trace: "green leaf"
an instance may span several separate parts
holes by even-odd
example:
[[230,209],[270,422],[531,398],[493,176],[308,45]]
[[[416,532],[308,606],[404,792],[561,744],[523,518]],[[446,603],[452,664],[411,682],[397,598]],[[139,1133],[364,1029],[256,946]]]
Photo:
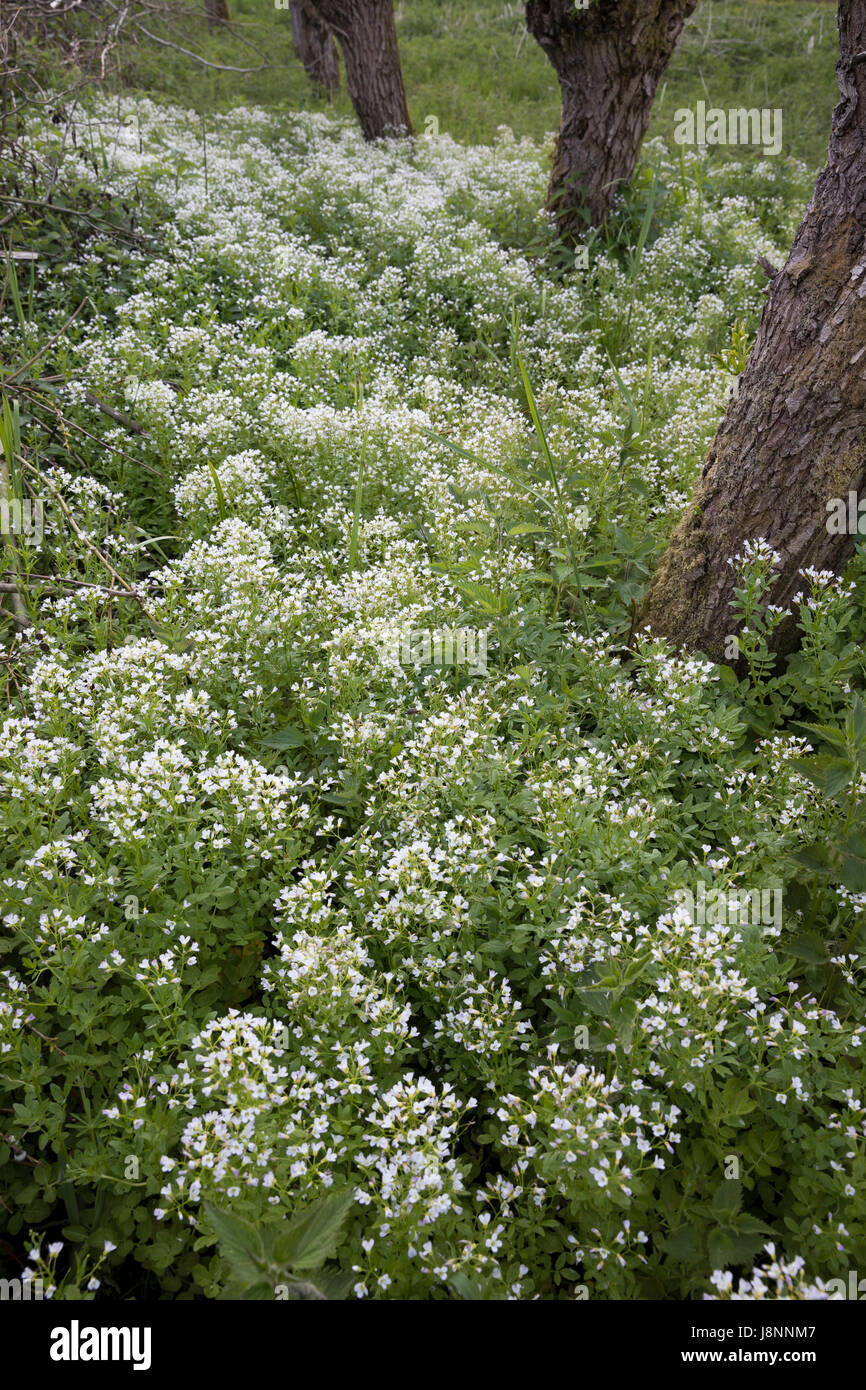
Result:
[[220,520],[225,520],[228,514],[228,508],[225,496],[218,473],[212,463],[209,460],[207,465],[213,480],[215,487],[217,498],[218,511]]
[[236,1275],[257,1284],[261,1282],[262,1266],[265,1260],[265,1252],[260,1234],[253,1225],[232,1213],[206,1202],[204,1206],[207,1218],[219,1241],[220,1253],[228,1262]]
[[690,1226],[682,1226],[668,1237],[661,1240],[660,1244],[663,1250],[675,1259],[688,1263],[696,1261],[702,1254],[702,1245],[699,1234],[695,1228]]
[[852,740],[857,743],[862,743],[866,738],[866,705],[859,693],[854,693],[851,709],[846,718],[846,729],[850,729]]
[[480,1287],[463,1272],[458,1271],[450,1275],[448,1282],[461,1299],[467,1301],[477,1301],[481,1299]]
[[727,665],[721,664],[718,668],[718,677],[721,684],[729,689],[738,688],[740,681],[736,672],[733,668]]
[[618,1040],[623,1046],[627,1046],[631,1043],[638,1011],[636,1000],[625,998],[610,1006],[610,1021],[616,1032]]
[[828,798],[834,798],[850,782],[854,769],[847,759],[824,756],[818,756],[813,758],[795,758],[790,760],[790,765],[794,768]]
[[721,1270],[735,1262],[735,1256],[736,1248],[733,1236],[725,1229],[721,1228],[711,1232],[708,1239],[708,1248],[712,1270]]
[[817,935],[807,935],[803,934],[792,938],[781,943],[780,950],[794,957],[815,965],[825,964],[828,959],[826,945]]
[[772,1236],[776,1234],[774,1228],[757,1218],[748,1214],[744,1213],[738,1215],[732,1223],[732,1228],[736,1230],[737,1234],[747,1236],[754,1235],[764,1237],[768,1235]]
[[816,844],[805,847],[791,854],[791,860],[815,874],[825,877],[830,873],[829,855],[826,846]]
[[853,831],[839,845],[832,844],[827,848],[831,865],[840,880],[851,892],[860,893],[866,892],[866,833],[859,831]]
[[343,1224],[354,1201],[352,1189],[343,1189],[331,1193],[299,1210],[276,1241],[274,1247],[274,1259],[293,1269],[316,1269],[334,1254]]
[[813,724],[800,721],[793,721],[794,726],[801,728],[813,734],[823,741],[842,752],[846,752],[847,747],[844,732],[835,726]]
[[242,1297],[244,1301],[264,1301],[273,1300],[274,1296],[274,1290],[272,1286],[265,1282],[261,1281],[243,1290]]
[[711,1206],[714,1213],[721,1218],[727,1215],[732,1215],[738,1211],[742,1200],[742,1190],[740,1182],[736,1180],[726,1180],[718,1188],[711,1201]]
[[330,1301],[342,1301],[348,1297],[356,1280],[356,1275],[350,1271],[341,1270],[333,1267],[317,1272],[315,1283],[324,1298]]
[[305,745],[305,731],[289,726],[262,740],[263,747],[280,750],[288,748],[296,748]]

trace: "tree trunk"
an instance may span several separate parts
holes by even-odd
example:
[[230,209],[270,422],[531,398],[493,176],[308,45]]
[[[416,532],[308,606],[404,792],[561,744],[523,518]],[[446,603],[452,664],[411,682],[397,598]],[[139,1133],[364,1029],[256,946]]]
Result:
[[325,22],[309,0],[290,0],[290,9],[293,46],[313,85],[323,89],[331,99],[339,88],[339,70],[336,40]]
[[[769,600],[784,607],[802,585],[797,573],[805,566],[840,572],[853,552],[854,535],[831,530],[832,498],[847,502],[849,492],[862,493],[866,473],[866,0],[839,0],[840,54],[836,72],[843,99],[834,110],[828,157],[784,268],[773,280],[753,352],[712,445],[690,507],[679,524],[651,584],[639,621],[674,643],[722,659],[726,634],[734,635],[730,605],[734,576],[728,561],[747,540],[764,537],[782,558]],[[797,637],[794,620],[787,620],[776,633],[776,650],[789,650]]]
[[227,0],[205,0],[205,10],[209,27],[213,28],[216,24],[230,21],[230,15]]
[[630,179],[649,120],[658,82],[669,61],[684,23],[695,7],[696,0],[596,0],[586,8],[578,8],[574,0],[526,0],[526,25],[556,70],[562,92],[562,109],[548,194],[548,206],[554,214],[562,238],[577,241],[588,225],[601,225],[610,209],[617,189]]
[[339,42],[345,64],[347,88],[365,137],[369,140],[391,135],[412,134],[401,70],[392,0],[308,0],[311,6],[331,29]]

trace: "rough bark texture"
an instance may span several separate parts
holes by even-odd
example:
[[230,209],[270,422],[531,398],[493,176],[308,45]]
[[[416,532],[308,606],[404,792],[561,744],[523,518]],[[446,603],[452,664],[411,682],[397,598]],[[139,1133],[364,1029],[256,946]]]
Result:
[[577,9],[573,0],[526,0],[526,25],[556,70],[562,92],[562,110],[547,200],[563,238],[577,241],[589,223],[599,225],[606,217],[618,188],[630,178],[649,120],[658,82],[667,65],[686,20],[695,7],[696,0],[595,0],[587,9]]
[[[827,533],[828,501],[862,491],[866,482],[866,0],[841,0],[839,7],[840,54],[836,69],[842,100],[834,111],[828,157],[785,266],[773,280],[752,355],[717,433],[692,500],[653,579],[638,621],[681,646],[722,659],[725,634],[734,634],[732,570],[727,562],[747,540],[764,536],[783,559],[769,600],[785,607],[802,584],[797,572],[806,565],[840,572],[853,551],[855,536]],[[782,652],[794,645],[795,625],[789,621],[779,631],[775,646]]]
[[290,10],[293,46],[309,77],[316,86],[326,91],[329,97],[333,97],[339,87],[339,68],[336,41],[328,26],[309,0],[290,0]]
[[308,0],[311,6],[331,29],[338,40],[345,64],[347,89],[366,139],[412,133],[402,76],[392,0]]
[[227,0],[205,0],[205,9],[209,26],[213,28],[216,24],[230,21],[230,15]]

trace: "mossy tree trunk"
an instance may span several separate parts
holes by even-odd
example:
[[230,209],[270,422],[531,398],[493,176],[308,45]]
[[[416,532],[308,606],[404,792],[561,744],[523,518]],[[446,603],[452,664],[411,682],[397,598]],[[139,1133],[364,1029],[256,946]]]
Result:
[[595,0],[586,8],[578,8],[574,0],[526,0],[526,28],[542,48],[557,73],[562,93],[562,109],[547,200],[564,240],[577,241],[588,225],[601,225],[610,209],[617,189],[632,176],[642,138],[646,132],[659,79],[666,68],[686,20],[695,7],[696,0]]
[[314,85],[324,90],[331,99],[339,88],[339,68],[336,41],[333,34],[324,20],[308,0],[290,0],[290,10],[293,46],[310,79]]
[[[726,635],[735,635],[731,607],[734,576],[728,561],[746,541],[764,537],[781,556],[781,566],[768,600],[785,607],[802,584],[798,571],[807,566],[840,572],[853,552],[855,535],[828,529],[830,502],[862,492],[866,481],[866,0],[841,0],[839,11],[840,48],[837,73],[842,99],[834,110],[828,157],[784,268],[773,279],[752,354],[715,437],[689,509],[677,527],[651,584],[638,621],[677,645],[723,659]],[[796,629],[790,619],[777,630],[774,647],[783,652],[793,645]]]
[[369,140],[387,136],[411,134],[411,126],[402,75],[392,0],[309,0],[310,5],[330,28],[338,40],[345,64],[347,88],[364,135]]

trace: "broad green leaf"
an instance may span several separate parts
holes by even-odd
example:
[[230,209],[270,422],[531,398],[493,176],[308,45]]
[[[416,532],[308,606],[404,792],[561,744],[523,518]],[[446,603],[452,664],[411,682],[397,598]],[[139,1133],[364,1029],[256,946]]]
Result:
[[859,831],[853,831],[838,845],[832,844],[828,847],[828,851],[831,865],[839,879],[852,893],[866,893],[866,833]]
[[854,769],[847,759],[824,756],[818,756],[813,758],[795,758],[790,760],[790,765],[794,768],[828,798],[834,798],[850,782]]
[[794,725],[811,733],[828,744],[844,753],[847,747],[844,732],[837,727],[829,725],[822,725],[807,723],[800,721],[793,721]]
[[278,750],[301,747],[305,744],[305,735],[302,730],[289,726],[263,739],[262,744],[266,747]]
[[348,1297],[357,1279],[357,1275],[351,1272],[332,1267],[320,1270],[316,1275],[315,1283],[323,1297],[330,1301],[342,1301]]
[[690,1226],[683,1226],[659,1242],[663,1250],[675,1259],[686,1263],[696,1261],[702,1254],[702,1245],[699,1234],[695,1228]]
[[256,1283],[260,1282],[265,1254],[261,1236],[253,1225],[232,1213],[206,1202],[205,1207],[206,1216],[219,1242],[220,1252],[238,1276]]
[[779,950],[791,955],[808,963],[818,965],[826,963],[828,958],[826,946],[816,935],[798,935],[780,944]]
[[854,742],[861,743],[866,739],[866,705],[859,693],[854,693],[851,709],[846,719],[846,728],[850,730]]
[[243,1293],[242,1297],[244,1301],[266,1301],[274,1299],[274,1290],[273,1286],[263,1281],[257,1283],[246,1288]]
[[723,1270],[735,1261],[736,1246],[732,1235],[726,1228],[720,1228],[711,1232],[708,1239],[708,1248],[712,1270]]
[[274,1256],[277,1261],[293,1269],[316,1269],[334,1254],[345,1218],[354,1202],[352,1189],[342,1189],[317,1200],[298,1211],[274,1244]]
[[463,1272],[458,1271],[449,1276],[448,1283],[463,1301],[477,1301],[481,1299],[480,1287]]
[[618,1040],[623,1046],[627,1046],[631,1043],[638,1011],[636,1002],[629,998],[625,998],[610,1006],[610,1021],[616,1032]]
[[738,1211],[742,1200],[742,1190],[740,1182],[736,1180],[726,1180],[719,1187],[713,1197],[711,1203],[712,1209],[717,1216],[731,1215]]

